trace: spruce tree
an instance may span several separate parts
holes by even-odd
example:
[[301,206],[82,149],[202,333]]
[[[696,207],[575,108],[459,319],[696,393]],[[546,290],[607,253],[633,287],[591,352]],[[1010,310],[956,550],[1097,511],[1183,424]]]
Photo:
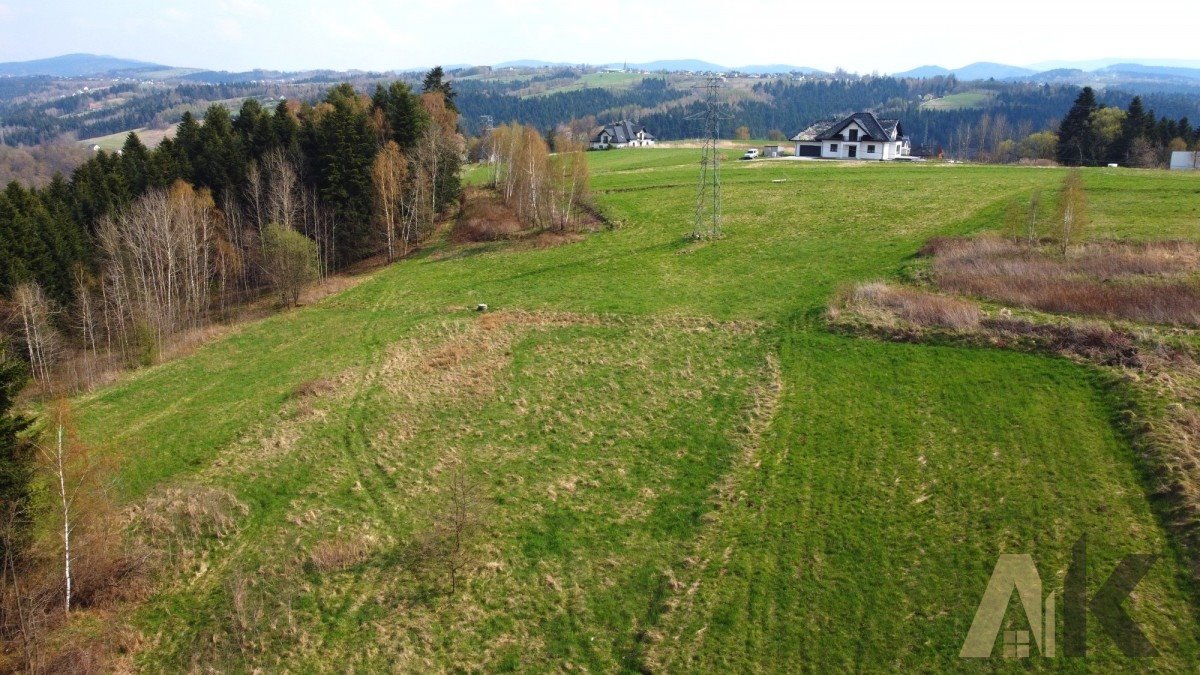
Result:
[[393,82],[387,89],[377,88],[372,100],[373,107],[382,109],[393,139],[403,150],[408,151],[413,148],[429,121],[428,116],[421,104],[419,96],[414,93],[408,85],[402,82]]
[[1091,156],[1092,149],[1096,147],[1096,136],[1091,124],[1091,115],[1098,107],[1094,92],[1091,87],[1084,87],[1076,99],[1060,126],[1056,158],[1060,164],[1076,166],[1083,164],[1094,164],[1096,159]]
[[457,94],[453,89],[451,83],[445,80],[444,69],[440,66],[435,66],[424,76],[422,92],[427,93],[439,92],[443,94],[445,98],[445,104],[447,108],[457,113],[458,111],[454,100]]
[[[28,444],[23,442],[21,435],[31,425],[31,420],[14,412],[14,400],[25,380],[24,373],[17,360],[10,358],[0,358],[0,509],[12,511],[0,513],[0,522],[14,526],[15,531],[9,531],[10,539],[14,544],[20,545],[29,527],[30,521],[27,508],[32,494],[33,461]],[[0,561],[10,552],[5,549],[6,538],[0,538]],[[6,345],[0,343],[0,351],[6,350]]]
[[270,121],[272,132],[273,141],[289,155],[295,155],[298,151],[300,124],[290,109],[287,101],[281,101],[276,107]]
[[126,184],[129,188],[131,197],[136,197],[144,193],[149,185],[149,151],[134,132],[129,132],[119,156],[119,165]]
[[317,116],[307,115],[305,130],[305,153],[309,159],[318,193],[326,212],[336,224],[335,246],[338,265],[345,265],[361,259],[372,252],[374,243],[371,239],[372,176],[371,169],[378,146],[370,120],[370,103],[360,99],[350,84],[342,84],[330,90],[325,101],[330,107]]

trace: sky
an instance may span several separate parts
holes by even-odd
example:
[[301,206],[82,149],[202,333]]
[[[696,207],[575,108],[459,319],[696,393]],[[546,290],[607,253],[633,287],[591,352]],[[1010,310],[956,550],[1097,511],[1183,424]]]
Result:
[[595,3],[572,0],[196,0],[0,0],[0,61],[26,60],[82,51],[179,66],[238,71],[259,68],[282,70],[331,69],[394,70],[441,64],[493,64],[518,58],[593,64],[695,58],[729,66],[778,63],[830,70],[839,67],[855,72],[897,72],[928,63],[955,68],[979,60],[1025,65],[1046,61],[1127,57],[1140,60],[1189,60],[1200,67],[1200,0],[1156,0],[1153,12],[1134,11],[1108,0],[1010,0],[1000,3],[965,0],[858,1],[843,3],[761,0],[688,0],[605,0]]

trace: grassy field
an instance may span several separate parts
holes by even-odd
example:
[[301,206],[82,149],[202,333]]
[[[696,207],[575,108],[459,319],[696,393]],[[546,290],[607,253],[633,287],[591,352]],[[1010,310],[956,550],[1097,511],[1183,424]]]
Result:
[[625,72],[597,72],[584,74],[576,82],[570,85],[545,92],[547,94],[589,88],[626,89],[640,83],[646,76],[639,73]]
[[[844,283],[900,275],[927,237],[998,228],[1007,199],[1036,187],[1052,189],[1065,174],[1057,170],[996,167],[730,161],[725,172],[726,238],[710,243],[689,242],[697,151],[663,149],[591,153],[594,192],[617,227],[558,248],[510,250],[501,245],[435,246],[313,306],[252,323],[180,360],[143,371],[78,401],[84,436],[120,455],[121,497],[155,512],[180,508],[189,495],[219,495],[240,504],[219,536],[160,535],[174,562],[155,595],[125,618],[145,637],[133,663],[140,668],[536,670],[906,671],[1147,668],[1186,672],[1200,659],[1197,598],[1146,497],[1137,457],[1111,424],[1115,408],[1099,375],[1064,360],[993,350],[895,344],[831,335],[818,319],[831,294]],[[1032,553],[1049,589],[1059,589],[1072,543],[1087,534],[1090,593],[1127,552],[1163,552],[1129,607],[1161,653],[1151,662],[1129,662],[1090,621],[1089,660],[963,662],[957,655],[998,553]],[[1196,237],[1200,215],[1195,177],[1166,172],[1086,171],[1098,233],[1133,238]],[[440,519],[450,474],[467,471],[488,506],[465,581],[452,591],[413,560],[414,543]]]
[[[101,149],[107,152],[114,152],[122,148],[130,132],[124,131],[108,135],[80,140],[79,144],[89,148],[95,145],[99,145]],[[174,124],[164,129],[157,129],[141,128],[132,130],[147,147],[152,148],[157,147],[163,139],[173,137],[179,124]]]
[[932,110],[950,110],[980,108],[986,107],[994,96],[994,92],[982,91],[964,92],[952,94],[939,98],[930,100],[921,104],[921,108]]

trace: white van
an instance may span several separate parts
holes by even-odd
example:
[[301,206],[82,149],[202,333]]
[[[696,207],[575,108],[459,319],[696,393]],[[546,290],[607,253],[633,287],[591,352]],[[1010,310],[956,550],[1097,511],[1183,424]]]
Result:
[[757,158],[759,155],[759,150],[756,148],[749,148],[742,157],[743,160],[751,160]]

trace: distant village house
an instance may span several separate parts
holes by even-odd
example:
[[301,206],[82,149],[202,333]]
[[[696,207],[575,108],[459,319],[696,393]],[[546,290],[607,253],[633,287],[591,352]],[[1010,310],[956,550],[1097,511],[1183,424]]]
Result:
[[796,157],[803,157],[833,159],[887,160],[905,159],[910,156],[911,145],[899,120],[881,120],[869,112],[859,112],[839,120],[831,120],[814,124],[791,138],[796,144]]
[[593,137],[590,144],[591,149],[598,149],[653,146],[655,142],[655,137],[647,131],[644,126],[626,121],[622,121],[604,125]]

